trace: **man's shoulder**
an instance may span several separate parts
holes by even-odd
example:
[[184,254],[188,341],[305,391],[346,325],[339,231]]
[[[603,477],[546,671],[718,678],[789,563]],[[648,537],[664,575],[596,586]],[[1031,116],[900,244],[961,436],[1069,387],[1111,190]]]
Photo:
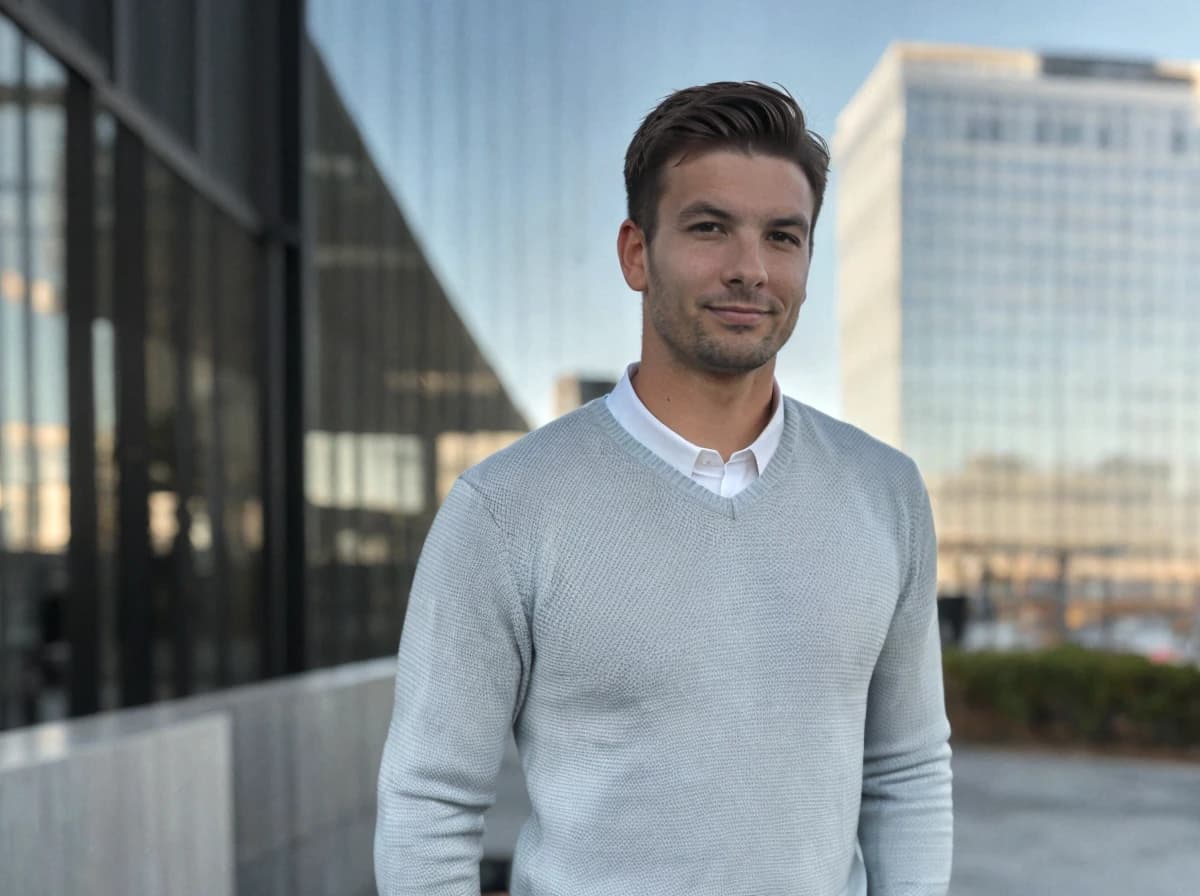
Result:
[[857,478],[878,478],[890,483],[910,487],[914,479],[920,482],[920,474],[914,461],[909,455],[860,428],[792,398],[788,397],[791,408],[801,418],[803,431],[842,468]]

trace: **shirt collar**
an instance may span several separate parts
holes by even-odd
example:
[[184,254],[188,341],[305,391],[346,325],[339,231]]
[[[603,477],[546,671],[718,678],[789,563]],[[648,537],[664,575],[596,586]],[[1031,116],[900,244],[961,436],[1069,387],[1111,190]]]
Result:
[[[638,368],[638,363],[629,364],[623,376],[606,399],[608,409],[627,432],[655,454],[686,476],[691,476],[703,452],[712,450],[693,444],[665,425],[646,408],[633,388],[631,380]],[[773,414],[767,425],[751,445],[733,454],[729,463],[753,461],[760,476],[779,447],[784,427],[784,415],[781,391],[776,380],[773,387]]]

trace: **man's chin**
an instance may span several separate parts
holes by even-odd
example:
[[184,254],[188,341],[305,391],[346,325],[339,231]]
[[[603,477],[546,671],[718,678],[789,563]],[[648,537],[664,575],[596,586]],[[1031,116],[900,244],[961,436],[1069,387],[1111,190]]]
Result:
[[726,375],[747,374],[758,370],[775,357],[776,351],[761,350],[752,352],[705,352],[700,355],[699,360],[704,367],[711,372]]

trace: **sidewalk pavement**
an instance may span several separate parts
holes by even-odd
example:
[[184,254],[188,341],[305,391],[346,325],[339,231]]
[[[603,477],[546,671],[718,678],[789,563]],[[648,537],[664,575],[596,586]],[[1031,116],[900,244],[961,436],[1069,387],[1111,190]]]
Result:
[[1041,754],[960,747],[955,751],[955,852],[951,896],[1189,896],[1200,893],[1200,764]]

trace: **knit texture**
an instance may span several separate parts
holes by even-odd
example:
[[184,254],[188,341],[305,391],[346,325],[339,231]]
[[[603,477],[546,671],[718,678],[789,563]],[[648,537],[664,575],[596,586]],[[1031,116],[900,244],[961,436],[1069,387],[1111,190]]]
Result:
[[859,431],[788,398],[781,446],[759,479],[734,498],[720,497],[681,474],[628,435],[600,399],[536,431],[461,476],[438,513],[418,565],[400,643],[394,712],[381,765],[375,853],[377,881],[382,895],[477,896],[483,812],[492,804],[507,732],[515,733],[533,809],[514,851],[512,896],[864,896],[942,896],[948,888],[952,837],[949,729],[944,710],[936,604],[936,549],[928,497],[916,467],[906,456]]

